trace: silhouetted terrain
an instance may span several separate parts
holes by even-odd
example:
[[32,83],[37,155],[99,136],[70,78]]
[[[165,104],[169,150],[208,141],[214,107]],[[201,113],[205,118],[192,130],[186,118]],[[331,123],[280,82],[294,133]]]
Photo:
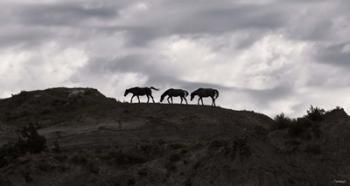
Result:
[[114,99],[106,97],[97,90],[80,88],[71,89],[63,88],[57,88],[41,91],[23,92],[10,98],[0,100],[0,173],[0,186],[25,185],[39,186],[70,185],[84,186],[93,185],[107,186],[140,185],[177,185],[181,186],[234,185],[347,185],[350,179],[350,121],[348,115],[340,108],[327,112],[321,112],[314,110],[304,117],[294,120],[281,116],[274,120],[262,114],[245,111],[235,111],[217,107],[186,105],[148,104],[131,104],[118,102]]

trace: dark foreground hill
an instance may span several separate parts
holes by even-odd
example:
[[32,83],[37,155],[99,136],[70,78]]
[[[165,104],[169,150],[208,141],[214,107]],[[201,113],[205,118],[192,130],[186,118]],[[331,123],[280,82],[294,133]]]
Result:
[[74,88],[76,89],[56,88],[42,91],[23,92],[8,99],[0,100],[0,145],[16,143],[18,129],[31,123],[37,127],[40,134],[47,139],[47,149],[39,153],[23,153],[12,158],[8,151],[0,149],[0,157],[4,157],[0,164],[0,185],[31,185],[35,186],[62,185],[86,186],[91,185],[107,186],[128,185],[182,185],[186,186],[197,185],[267,185],[348,185],[350,178],[350,125],[349,118],[343,110],[339,109],[326,113],[321,121],[310,123],[307,127],[274,129],[276,122],[264,115],[246,111],[236,111],[205,106],[153,104],[133,104],[121,103],[106,97],[95,89]]

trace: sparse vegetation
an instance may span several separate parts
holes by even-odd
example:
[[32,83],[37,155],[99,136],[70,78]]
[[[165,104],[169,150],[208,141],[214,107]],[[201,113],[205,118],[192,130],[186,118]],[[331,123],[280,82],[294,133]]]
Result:
[[5,145],[0,148],[0,167],[1,167],[5,166],[8,162],[14,159],[27,153],[39,153],[47,149],[46,142],[46,138],[43,136],[39,135],[36,129],[33,124],[30,124],[26,127],[22,128],[19,132],[18,136],[18,140],[14,143],[9,143]]
[[304,134],[303,133],[307,131],[307,130],[312,124],[310,120],[306,118],[299,118],[295,120],[288,125],[288,133],[290,137],[300,137]]
[[123,152],[121,151],[114,151],[110,153],[112,160],[116,165],[121,165],[119,166],[126,165],[130,165],[139,164],[143,163],[147,161],[144,157],[137,154]]
[[89,161],[87,155],[85,153],[81,152],[79,153],[74,154],[71,158],[70,156],[70,162],[78,165],[86,165],[88,162]]
[[251,150],[249,146],[246,138],[240,138],[236,139],[233,143],[233,150],[237,152],[241,156],[238,156],[242,159],[249,158],[252,154]]
[[275,123],[272,128],[272,130],[279,130],[287,128],[293,123],[293,120],[286,116],[284,115],[286,114],[282,113],[278,115],[274,118]]
[[274,119],[275,122],[272,128],[272,130],[282,130],[287,129],[288,131],[288,135],[291,137],[297,137],[308,140],[314,138],[319,138],[321,135],[321,131],[319,128],[319,124],[324,118],[326,113],[328,113],[323,109],[317,107],[311,106],[310,107],[307,111],[306,115],[300,118],[294,119],[292,119],[284,115],[283,113],[276,116]]
[[314,145],[310,145],[306,146],[306,147],[304,151],[304,152],[316,155],[321,154],[322,152],[321,146],[317,144],[312,144]]
[[[348,155],[347,144],[348,116],[341,107],[327,112],[317,107],[310,107],[303,117],[293,119],[282,113],[272,119],[264,115],[252,112],[234,111],[208,107],[198,107],[174,105],[168,109],[167,105],[151,104],[116,104],[92,93],[86,93],[71,99],[78,99],[75,105],[69,104],[65,98],[69,91],[59,90],[59,93],[40,93],[40,100],[34,99],[38,93],[33,94],[29,92],[17,97],[28,96],[22,101],[27,107],[15,105],[12,110],[5,108],[12,100],[3,103],[3,111],[0,115],[0,122],[10,126],[20,127],[31,121],[38,123],[48,137],[49,150],[41,144],[46,144],[33,129],[39,129],[34,125],[25,132],[18,131],[21,138],[7,146],[12,148],[0,148],[0,154],[7,153],[0,158],[1,166],[0,185],[27,185],[40,185],[48,182],[44,179],[50,179],[50,184],[59,179],[61,184],[73,185],[232,185],[232,183],[254,185],[274,184],[277,176],[280,184],[303,185],[312,178],[310,184],[321,185],[330,180],[330,175],[338,174],[337,170],[347,170],[341,165],[346,165]],[[123,122],[123,130],[118,130],[118,122]],[[9,122],[5,121],[8,112],[11,117]],[[11,139],[11,135],[1,138],[6,140]],[[0,132],[4,133],[9,129],[3,128]]]
[[311,120],[312,121],[322,121],[324,118],[325,113],[326,113],[324,109],[318,108],[319,107],[310,106],[310,107],[307,111],[307,115],[305,116],[304,117]]

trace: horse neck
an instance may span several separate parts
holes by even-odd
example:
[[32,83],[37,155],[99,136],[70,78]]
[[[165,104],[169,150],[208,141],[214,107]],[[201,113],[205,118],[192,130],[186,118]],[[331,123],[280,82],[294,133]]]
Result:
[[169,95],[169,90],[165,91],[161,96],[161,100],[162,99],[166,96]]
[[192,92],[190,96],[191,96],[191,100],[192,99],[197,95],[198,95],[198,92],[196,91],[194,92]]

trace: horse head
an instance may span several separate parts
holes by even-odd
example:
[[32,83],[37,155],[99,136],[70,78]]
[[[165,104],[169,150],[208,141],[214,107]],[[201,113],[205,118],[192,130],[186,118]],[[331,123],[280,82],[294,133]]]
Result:
[[195,91],[193,92],[192,92],[190,96],[191,96],[191,100],[190,98],[191,102],[197,94],[197,92]]
[[130,91],[128,90],[130,89],[126,89],[124,95],[124,97],[128,95]]
[[161,104],[166,96],[167,96],[170,89],[168,89],[168,90],[164,92],[161,96],[160,101]]
[[165,94],[162,94],[160,99],[160,103],[162,103],[165,97]]

